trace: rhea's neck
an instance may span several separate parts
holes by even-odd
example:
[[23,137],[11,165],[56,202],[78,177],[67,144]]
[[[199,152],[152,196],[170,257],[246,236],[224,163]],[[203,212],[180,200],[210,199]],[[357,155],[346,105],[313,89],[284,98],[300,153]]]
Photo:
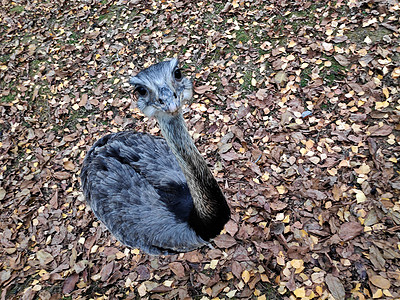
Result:
[[158,118],[158,121],[163,135],[176,158],[184,174],[193,198],[195,207],[201,212],[206,212],[208,204],[206,202],[211,199],[206,199],[202,193],[210,182],[215,180],[202,156],[201,156],[192,139],[186,127],[182,114],[180,113],[175,115],[169,115]]
[[168,115],[157,118],[163,135],[176,158],[184,174],[193,199],[194,209],[192,220],[195,224],[192,226],[200,228],[193,228],[197,231],[205,230],[204,236],[200,234],[203,238],[208,239],[217,235],[222,229],[224,224],[228,221],[230,213],[225,198],[216,181],[203,158],[200,154],[188,132],[182,114],[181,113],[174,115]]

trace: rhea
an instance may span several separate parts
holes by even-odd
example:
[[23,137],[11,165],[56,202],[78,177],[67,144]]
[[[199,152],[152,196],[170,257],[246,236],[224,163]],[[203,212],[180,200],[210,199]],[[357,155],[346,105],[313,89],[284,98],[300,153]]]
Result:
[[177,58],[147,67],[129,80],[135,88],[138,108],[147,116],[156,118],[164,138],[131,131],[126,131],[107,135],[98,140],[86,154],[81,172],[82,189],[87,202],[96,216],[121,243],[133,248],[139,248],[150,254],[170,254],[191,251],[206,244],[219,234],[230,217],[230,210],[222,191],[203,158],[196,147],[186,127],[182,113],[182,106],[192,98],[193,89],[190,79],[184,76],[179,68]]

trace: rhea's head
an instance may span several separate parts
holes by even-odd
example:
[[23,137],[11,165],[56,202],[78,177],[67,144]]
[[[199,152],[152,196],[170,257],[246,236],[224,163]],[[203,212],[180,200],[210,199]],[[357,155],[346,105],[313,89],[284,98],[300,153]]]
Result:
[[138,108],[148,117],[155,117],[157,118],[167,114],[171,115],[179,113],[181,108],[185,102],[191,99],[193,91],[192,84],[189,78],[184,77],[178,65],[178,60],[175,57],[171,60],[158,63],[146,68],[130,79],[130,83],[135,86],[135,92],[137,99]]

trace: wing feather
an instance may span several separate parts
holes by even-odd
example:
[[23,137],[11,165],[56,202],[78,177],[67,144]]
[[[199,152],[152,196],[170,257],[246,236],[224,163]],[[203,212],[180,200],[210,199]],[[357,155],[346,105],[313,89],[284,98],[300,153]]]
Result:
[[185,252],[197,248],[205,243],[194,231],[187,222],[193,203],[185,178],[175,158],[164,139],[141,133],[129,132],[122,132],[108,135],[97,141],[89,151],[85,159],[81,174],[82,185],[84,194],[94,213],[121,242],[131,247],[138,247],[151,254],[159,254],[173,252]]

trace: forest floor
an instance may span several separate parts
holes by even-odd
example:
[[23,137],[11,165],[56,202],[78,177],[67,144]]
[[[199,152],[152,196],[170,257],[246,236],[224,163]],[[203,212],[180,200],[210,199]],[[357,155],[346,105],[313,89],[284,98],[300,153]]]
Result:
[[[400,7],[398,0],[277,1],[166,1],[39,1],[3,1],[0,23],[0,299],[386,299],[400,298]],[[145,67],[178,55],[185,73],[195,83],[195,97],[183,114],[196,144],[209,164],[225,193],[232,211],[232,217],[221,234],[212,243],[213,249],[205,247],[189,253],[169,256],[149,256],[136,249],[130,249],[118,243],[95,217],[84,201],[80,188],[79,172],[85,154],[97,139],[108,133],[132,129],[159,135],[157,123],[143,116],[136,108],[129,77]]]

